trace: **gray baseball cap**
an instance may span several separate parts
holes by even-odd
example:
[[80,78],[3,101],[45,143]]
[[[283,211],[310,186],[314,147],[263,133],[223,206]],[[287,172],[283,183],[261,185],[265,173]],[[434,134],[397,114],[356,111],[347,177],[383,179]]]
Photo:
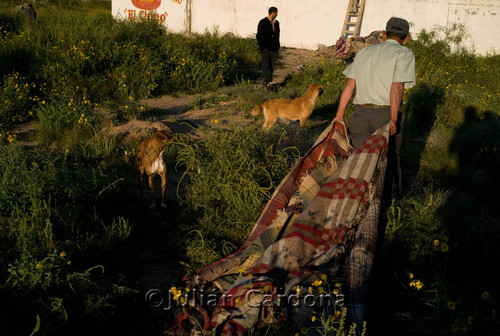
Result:
[[404,19],[395,17],[391,17],[387,22],[386,27],[386,32],[397,33],[407,35],[409,32],[409,22]]

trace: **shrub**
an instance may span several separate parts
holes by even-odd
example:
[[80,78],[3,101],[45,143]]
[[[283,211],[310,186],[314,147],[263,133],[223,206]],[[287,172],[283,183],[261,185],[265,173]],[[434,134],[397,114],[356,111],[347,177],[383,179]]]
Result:
[[3,77],[3,84],[0,88],[0,130],[7,129],[10,125],[28,120],[32,114],[31,110],[33,106],[38,99],[38,97],[32,97],[31,94],[35,85],[32,83],[27,83],[25,78],[16,73],[14,73]]
[[55,101],[50,103],[42,102],[35,111],[38,121],[37,132],[37,136],[40,142],[47,145],[61,138],[71,132],[73,129],[83,131],[85,125],[90,125],[91,120],[94,112],[92,108],[87,105],[61,101]]
[[[280,133],[264,135],[257,125],[245,128],[231,127],[227,130],[219,128],[213,131],[204,130],[203,140],[197,142],[187,141],[179,151],[179,164],[186,169],[185,175],[189,182],[183,182],[183,197],[188,209],[199,217],[196,229],[203,233],[194,237],[188,248],[199,250],[202,246],[213,257],[203,260],[208,262],[214,258],[230,251],[232,247],[240,245],[246,237],[274,188],[281,180],[287,172],[286,159],[288,155],[286,150],[280,147]],[[194,265],[199,265],[194,257],[191,261]],[[211,122],[218,123],[217,119]]]

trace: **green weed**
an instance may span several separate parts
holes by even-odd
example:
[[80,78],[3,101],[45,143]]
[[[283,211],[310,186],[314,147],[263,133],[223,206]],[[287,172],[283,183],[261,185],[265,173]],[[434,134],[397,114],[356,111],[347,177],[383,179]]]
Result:
[[203,232],[203,237],[198,243],[196,235],[190,245],[192,249],[196,250],[203,246],[209,247],[216,246],[216,255],[222,255],[221,241],[237,246],[241,244],[252,227],[258,215],[269,196],[272,189],[277,185],[287,172],[286,159],[288,155],[286,150],[280,147],[280,134],[264,135],[258,126],[243,128],[233,127],[228,130],[221,129],[205,130],[205,135],[201,141],[193,142],[186,142],[180,149],[178,155],[178,164],[186,170],[185,175],[186,179],[182,181],[184,200],[192,213],[199,214],[197,230]]
[[13,73],[3,78],[3,84],[0,88],[0,130],[6,129],[11,125],[23,122],[31,118],[33,114],[32,109],[38,99],[36,96],[32,97],[31,93],[36,85],[33,83],[27,83],[25,78],[16,73]]

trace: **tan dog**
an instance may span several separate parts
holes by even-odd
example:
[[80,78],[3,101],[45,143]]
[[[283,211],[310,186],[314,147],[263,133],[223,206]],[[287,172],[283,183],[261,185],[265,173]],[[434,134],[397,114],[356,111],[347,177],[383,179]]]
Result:
[[276,121],[278,117],[283,119],[292,120],[300,120],[300,126],[303,127],[305,123],[312,113],[317,99],[323,92],[323,87],[319,84],[309,84],[307,91],[301,96],[297,98],[288,100],[282,99],[275,99],[269,100],[259,106],[255,107],[252,111],[252,115],[257,116],[262,110],[264,115],[264,122],[263,127],[267,132]]
[[161,179],[161,203],[164,208],[165,206],[165,201],[167,182],[167,167],[164,154],[165,147],[171,143],[177,141],[178,139],[177,135],[172,135],[167,131],[158,131],[150,137],[145,139],[137,146],[135,159],[139,172],[139,181],[141,184],[144,180],[144,175],[148,176],[148,185],[150,190],[151,198],[154,199],[154,179],[156,175],[159,175]]

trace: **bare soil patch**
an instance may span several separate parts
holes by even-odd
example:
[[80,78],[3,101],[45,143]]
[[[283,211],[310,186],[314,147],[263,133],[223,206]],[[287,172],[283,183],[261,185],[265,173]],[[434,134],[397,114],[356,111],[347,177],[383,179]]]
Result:
[[[167,129],[174,133],[181,133],[186,134],[195,139],[200,138],[202,135],[195,128],[202,125],[222,127],[225,125],[244,125],[255,120],[246,118],[243,111],[235,111],[230,115],[222,112],[215,108],[195,110],[188,108],[198,95],[176,95],[174,96],[165,96],[141,100],[138,102],[152,109],[156,109],[160,112],[156,117],[156,122],[141,120],[133,120],[121,125],[116,126],[108,131],[112,134],[125,136],[125,142],[130,142],[134,139],[140,138],[147,132]],[[302,49],[283,48],[280,52],[280,58],[274,76],[273,84],[277,85],[284,82],[287,77],[309,66],[325,60],[331,59],[334,53],[332,48],[324,48],[318,51]],[[231,104],[229,102],[220,102],[219,105]]]

